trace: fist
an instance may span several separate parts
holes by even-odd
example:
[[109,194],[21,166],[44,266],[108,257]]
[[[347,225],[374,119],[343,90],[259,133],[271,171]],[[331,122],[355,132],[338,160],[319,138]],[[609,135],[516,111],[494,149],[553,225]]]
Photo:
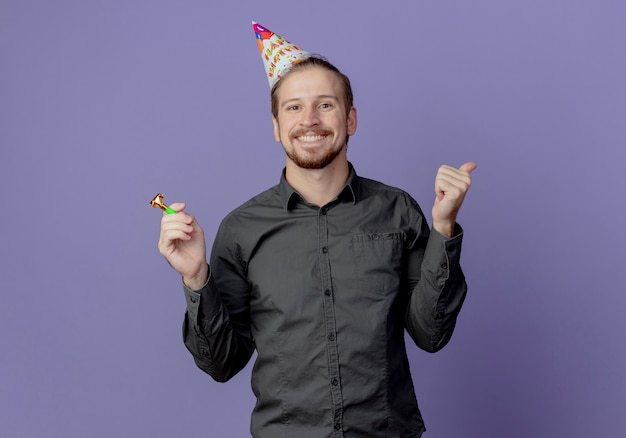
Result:
[[453,233],[457,215],[472,182],[471,173],[477,166],[475,162],[468,162],[457,168],[446,165],[441,166],[438,171],[435,180],[435,190],[436,196],[432,212],[433,226],[436,230],[445,235],[451,237]]

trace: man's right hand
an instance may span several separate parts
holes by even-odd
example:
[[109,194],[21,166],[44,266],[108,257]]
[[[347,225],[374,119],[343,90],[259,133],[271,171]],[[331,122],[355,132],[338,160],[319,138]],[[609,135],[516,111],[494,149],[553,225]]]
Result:
[[160,252],[174,269],[182,275],[185,285],[193,290],[198,290],[204,286],[208,278],[208,266],[206,258],[206,246],[204,233],[192,214],[184,213],[185,203],[174,203],[169,206],[175,210],[177,214],[170,214],[164,213],[162,218],[160,236],[158,246]]

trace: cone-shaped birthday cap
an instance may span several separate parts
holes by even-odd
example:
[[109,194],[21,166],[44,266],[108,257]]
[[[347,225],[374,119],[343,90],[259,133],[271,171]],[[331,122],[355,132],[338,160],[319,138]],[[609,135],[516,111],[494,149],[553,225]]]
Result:
[[256,35],[258,45],[264,65],[270,88],[271,89],[274,85],[291,66],[313,55],[291,43],[273,32],[255,22],[252,22],[253,28]]

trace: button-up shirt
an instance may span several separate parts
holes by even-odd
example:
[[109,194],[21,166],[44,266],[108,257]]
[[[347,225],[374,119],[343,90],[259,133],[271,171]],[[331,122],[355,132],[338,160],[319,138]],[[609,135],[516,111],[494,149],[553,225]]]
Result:
[[256,348],[257,356],[252,373],[252,388],[257,400],[251,423],[252,436],[262,438],[293,437],[419,437],[425,429],[415,397],[403,335],[406,330],[417,346],[431,353],[440,349],[450,340],[467,288],[459,263],[462,231],[457,224],[455,237],[448,238],[429,228],[419,205],[404,191],[358,176],[350,164],[350,176],[341,194],[322,208],[308,203],[288,184],[283,173],[280,183],[235,209],[222,221],[212,248],[209,281],[200,291],[185,290],[187,309],[183,330],[184,341],[198,366],[219,382],[228,380],[245,366]]

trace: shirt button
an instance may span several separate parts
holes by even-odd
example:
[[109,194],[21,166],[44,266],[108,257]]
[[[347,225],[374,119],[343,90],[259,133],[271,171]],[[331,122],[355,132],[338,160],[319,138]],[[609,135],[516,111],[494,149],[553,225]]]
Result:
[[441,266],[442,269],[447,269],[448,266],[447,263],[442,263]]
[[335,423],[334,427],[337,431],[341,429],[341,425],[339,423]]
[[327,247],[323,247],[322,250],[322,251],[325,255],[328,251],[328,248]]
[[192,303],[196,303],[197,301],[198,300],[194,297],[190,297],[190,302]]
[[444,317],[444,312],[439,312],[436,314],[436,318],[440,319]]
[[326,208],[322,208],[321,210],[321,214],[324,215],[328,214],[327,213],[327,209]]
[[331,291],[328,289],[327,288],[324,292],[324,293],[326,296],[330,296],[331,295]]
[[329,334],[328,336],[328,340],[333,341],[335,340],[335,338],[334,334]]
[[338,381],[337,379],[333,379],[331,382],[333,386],[337,386],[339,382]]

